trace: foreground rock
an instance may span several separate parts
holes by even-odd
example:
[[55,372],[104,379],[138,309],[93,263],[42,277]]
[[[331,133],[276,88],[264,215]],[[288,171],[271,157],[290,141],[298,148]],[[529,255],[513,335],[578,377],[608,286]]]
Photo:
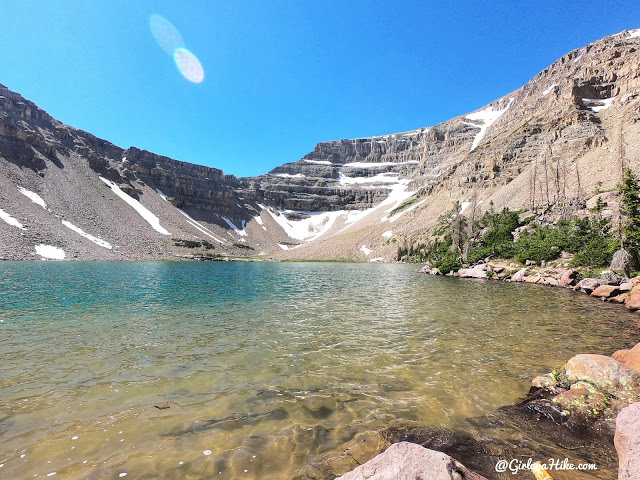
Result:
[[[572,357],[563,368],[533,380],[529,398],[524,403],[528,409],[551,420],[556,424],[565,425],[573,429],[583,429],[599,431],[607,435],[613,433],[616,416],[624,408],[633,402],[640,401],[640,374],[635,370],[613,358],[601,355],[583,354]],[[636,361],[639,351],[621,351],[619,356]]]
[[630,349],[619,350],[613,353],[612,356],[613,359],[636,371],[636,372],[640,372],[640,344],[638,344]]
[[393,445],[384,452],[352,471],[342,476],[338,480],[412,480],[420,478],[434,480],[486,480],[485,478],[469,470],[454,459],[443,453],[427,449],[414,443],[402,442]]
[[634,282],[634,285],[626,300],[626,307],[631,310],[640,310],[640,286]]
[[614,441],[619,460],[618,480],[635,480],[640,478],[640,403],[634,403],[621,411],[617,418],[616,425],[616,429]]

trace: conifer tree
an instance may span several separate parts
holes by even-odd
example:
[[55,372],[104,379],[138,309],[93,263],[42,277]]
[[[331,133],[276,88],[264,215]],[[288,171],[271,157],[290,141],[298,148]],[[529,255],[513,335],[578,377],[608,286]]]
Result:
[[622,240],[624,248],[628,251],[636,265],[638,265],[640,250],[640,185],[637,177],[628,167],[625,171],[623,180],[619,187],[619,192],[621,193],[622,207],[622,212],[625,217],[625,223],[622,229],[623,238]]

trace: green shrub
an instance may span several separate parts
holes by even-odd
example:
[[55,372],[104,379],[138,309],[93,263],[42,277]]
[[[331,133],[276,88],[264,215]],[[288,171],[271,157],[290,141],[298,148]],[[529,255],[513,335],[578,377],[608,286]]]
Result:
[[178,246],[188,248],[198,248],[202,246],[200,242],[189,240],[173,239],[174,242],[174,246]]
[[446,274],[452,271],[455,272],[461,268],[461,264],[455,251],[448,250],[442,259],[432,264],[439,269],[442,274]]
[[234,243],[233,246],[239,248],[243,249],[254,250],[254,248],[250,246],[240,243]]

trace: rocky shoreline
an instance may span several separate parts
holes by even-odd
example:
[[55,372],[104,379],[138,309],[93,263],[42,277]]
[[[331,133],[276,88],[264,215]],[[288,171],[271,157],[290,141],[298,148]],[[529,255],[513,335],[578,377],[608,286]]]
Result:
[[[640,437],[640,343],[629,349],[618,350],[610,357],[603,355],[579,354],[569,359],[565,365],[533,379],[528,396],[517,406],[533,414],[537,420],[545,419],[559,426],[588,437],[595,437],[610,441],[614,439],[619,461],[618,479],[640,479],[640,451],[637,447]],[[607,278],[582,278],[580,270],[568,268],[568,263],[557,263],[538,267],[533,264],[519,268],[516,264],[498,261],[480,263],[448,275],[464,278],[491,279],[512,282],[520,282],[572,289],[589,295],[595,299],[623,305],[631,311],[640,311],[640,277],[629,278],[618,272],[602,272]],[[440,276],[439,270],[427,264],[419,272]]]
[[[338,479],[343,480],[414,478],[478,480],[510,478],[615,478],[629,480],[640,478],[640,343],[630,349],[618,350],[611,356],[587,354],[577,354],[552,372],[533,378],[527,397],[518,404],[503,407],[492,414],[469,421],[498,429],[508,428],[521,433],[522,438],[513,441],[473,434],[473,425],[465,432],[436,427],[413,425],[393,425],[383,431],[365,433],[345,448],[342,455],[322,459],[310,469],[314,472],[299,478],[335,478],[337,473],[351,463],[350,471]],[[623,305],[631,311],[640,311],[640,277],[629,278],[614,272],[602,272],[607,278],[584,278],[579,270],[570,268],[562,260],[554,264],[541,266],[531,265],[522,266],[504,261],[488,261],[448,274],[462,278],[489,279],[569,288],[589,295],[595,299]],[[518,472],[512,470],[498,471],[497,466],[501,460],[519,458],[515,465],[527,464],[526,459],[520,463],[523,451],[531,457],[564,459],[567,451],[581,452],[576,458],[569,458],[569,463],[576,465],[586,458],[597,466],[598,470],[584,474],[556,469],[547,470],[551,477],[535,476],[529,465]],[[439,270],[427,264],[419,272],[440,276]],[[366,459],[378,453],[377,457],[362,463],[357,458]]]

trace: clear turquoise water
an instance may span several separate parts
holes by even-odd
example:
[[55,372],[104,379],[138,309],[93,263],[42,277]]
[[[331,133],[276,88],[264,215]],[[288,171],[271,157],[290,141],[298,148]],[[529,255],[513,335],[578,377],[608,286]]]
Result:
[[[577,353],[610,353],[637,338],[636,317],[623,309],[563,289],[424,276],[408,265],[306,263],[47,262],[1,262],[0,267],[0,455],[0,478],[31,478],[57,472],[49,478],[139,478],[288,478],[324,453],[338,449],[360,432],[379,428],[398,418],[453,427],[465,418],[490,412],[525,395],[532,376],[549,371]],[[168,402],[169,410],[154,409]]]

